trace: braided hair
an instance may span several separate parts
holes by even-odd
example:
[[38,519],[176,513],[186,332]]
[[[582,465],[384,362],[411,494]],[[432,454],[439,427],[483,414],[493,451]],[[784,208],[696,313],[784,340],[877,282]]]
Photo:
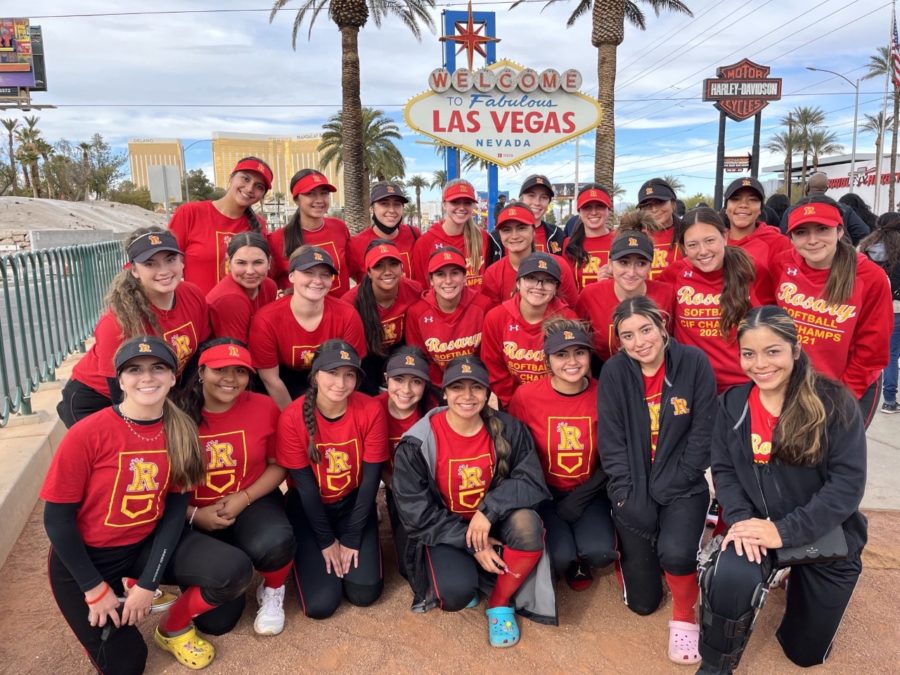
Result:
[[303,420],[308,436],[308,443],[307,450],[309,459],[312,464],[320,464],[321,456],[315,442],[315,438],[317,431],[316,413],[318,388],[316,374],[318,370],[316,361],[323,352],[332,349],[336,346],[345,344],[344,340],[332,339],[326,341],[320,345],[315,354],[309,379],[309,386],[304,396],[304,401],[302,407]]

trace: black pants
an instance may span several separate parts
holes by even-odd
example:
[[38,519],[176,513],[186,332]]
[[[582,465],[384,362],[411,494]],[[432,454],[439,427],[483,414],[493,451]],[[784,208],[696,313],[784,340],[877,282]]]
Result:
[[616,521],[616,526],[625,604],[634,612],[641,615],[649,615],[658,608],[663,598],[662,571],[675,575],[685,575],[697,571],[697,555],[709,504],[709,494],[701,494],[677,500],[666,506],[658,505],[658,533],[654,541],[631,531]]
[[[104,629],[90,626],[84,595],[67,569],[51,549],[48,561],[51,590],[62,614],[98,671],[105,674],[142,673],[146,662],[147,647],[137,626],[125,626],[109,630],[104,641]],[[203,599],[214,605],[225,604],[244,594],[252,578],[253,569],[246,555],[234,547],[192,530],[186,529],[163,575],[163,583],[182,586],[200,586]],[[116,594],[123,597],[122,576],[139,577],[144,568],[152,543],[152,535],[137,545],[106,548],[88,548],[89,557]],[[204,621],[206,614],[196,617],[195,623],[201,631],[216,634],[222,633],[218,621]]]
[[[850,559],[829,563],[792,566],[787,589],[785,613],[776,635],[787,657],[798,666],[807,667],[823,663],[829,654],[833,641],[862,569],[858,553]],[[749,562],[745,556],[737,556],[732,545],[719,557],[710,572],[709,590],[704,599],[704,613],[707,603],[714,616],[712,625],[708,625],[705,616],[701,630],[700,651],[705,664],[712,664],[711,670],[715,670],[719,654],[732,652],[742,646],[734,642],[735,638],[726,636],[723,619],[736,620],[750,611],[753,594],[759,585],[767,581],[770,569],[768,557],[760,564]]]
[[[601,491],[588,506],[577,522],[569,523],[558,516],[553,501],[545,501],[538,507],[538,512],[543,521],[547,534],[547,547],[556,576],[561,577],[572,562],[580,559],[595,568],[604,567],[616,561],[615,533],[610,511],[610,502],[606,493]],[[550,489],[556,499],[566,494]]]
[[864,425],[867,430],[871,423],[878,408],[878,404],[881,397],[883,382],[883,373],[880,373],[876,381],[871,384],[858,401],[864,421]]
[[[198,531],[229,546],[235,547],[249,557],[254,569],[263,572],[278,570],[288,564],[294,558],[295,544],[293,529],[285,513],[282,493],[277,489],[271,493],[257,499],[242,512],[231,527],[210,532]],[[203,632],[219,635],[228,632],[238,623],[245,608],[246,594],[240,595],[197,618],[197,625],[206,627]]]
[[[487,573],[467,550],[444,544],[426,548],[427,564],[431,585],[440,608],[446,611],[458,611],[466,607],[480,589],[488,588],[493,584],[495,575]],[[494,524],[490,534],[509,548],[522,551],[535,551],[543,549],[543,539],[544,529],[540,518],[536,512],[530,509],[518,509],[502,520]]]
[[[380,596],[383,589],[383,571],[376,510],[374,503],[363,530],[358,557],[360,563],[341,579],[333,573],[327,573],[324,559],[295,488],[287,492],[286,503],[287,516],[292,525],[297,544],[294,560],[294,576],[302,611],[310,618],[323,619],[330,617],[337,610],[343,596],[353,605],[362,607],[372,605]],[[356,492],[338,502],[325,507],[333,530],[339,539],[344,526],[354,508]]]
[[67,428],[71,428],[75,423],[88,416],[112,405],[111,399],[103,395],[80,381],[70,378],[63,388],[61,394],[61,399],[57,406],[57,412],[61,420]]

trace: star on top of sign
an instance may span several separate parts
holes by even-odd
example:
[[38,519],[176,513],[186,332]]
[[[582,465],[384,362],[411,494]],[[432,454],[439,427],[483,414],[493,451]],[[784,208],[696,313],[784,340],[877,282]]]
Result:
[[456,34],[440,36],[439,40],[443,42],[454,42],[460,45],[457,51],[457,55],[465,49],[467,56],[468,68],[471,72],[473,68],[473,58],[476,51],[482,56],[486,58],[487,54],[483,46],[484,44],[500,42],[498,38],[481,35],[481,31],[486,27],[484,22],[474,22],[471,0],[469,0],[467,20],[465,24],[461,22],[455,22]]

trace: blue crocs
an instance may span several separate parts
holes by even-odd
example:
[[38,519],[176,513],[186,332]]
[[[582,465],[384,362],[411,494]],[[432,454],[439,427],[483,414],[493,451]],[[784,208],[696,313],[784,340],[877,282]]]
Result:
[[480,597],[477,591],[472,599],[465,607],[465,609],[472,609],[478,606],[480,602]]
[[487,609],[486,614],[488,620],[489,640],[492,647],[505,648],[514,646],[520,640],[520,633],[517,625],[513,608],[506,605]]

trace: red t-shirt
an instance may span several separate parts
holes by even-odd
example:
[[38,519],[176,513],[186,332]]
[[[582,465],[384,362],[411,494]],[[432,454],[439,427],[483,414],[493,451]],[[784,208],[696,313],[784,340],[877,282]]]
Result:
[[275,300],[277,292],[277,286],[271,278],[264,279],[255,298],[251,299],[245,290],[230,275],[221,280],[206,296],[213,336],[236,338],[246,343],[249,341],[251,319],[259,309]]
[[[363,462],[376,463],[387,461],[388,456],[387,424],[380,405],[376,400],[358,392],[353,392],[350,396],[346,412],[337,421],[329,421],[316,409],[315,414],[317,430],[315,437],[316,445],[320,455],[320,463],[312,465],[323,503],[334,503],[340,501],[358,487],[361,479]],[[303,418],[303,403],[307,397],[303,396],[286,407],[279,420],[278,427],[277,463],[288,469],[299,469],[310,465],[308,450],[309,437]]]
[[793,250],[775,258],[772,263],[771,272],[775,287],[776,303],[790,313],[797,325],[800,343],[816,369],[826,375],[845,384],[859,400],[887,365],[894,318],[889,281],[883,270],[862,254],[857,254],[857,274],[850,297],[838,306],[825,304],[823,293],[830,271],[811,268],[797,252]]
[[758,464],[767,464],[770,460],[774,430],[779,418],[771,414],[761,403],[758,388],[754,386],[751,390],[748,398],[750,417],[751,441],[754,462]]
[[458,306],[453,312],[445,313],[438,308],[434,299],[434,290],[429,290],[422,299],[413,304],[407,312],[406,344],[418,347],[424,351],[430,362],[431,381],[437,386],[441,385],[444,366],[456,356],[477,355],[480,349],[484,319],[488,302],[486,298],[470,288],[465,288]]
[[[481,293],[489,298],[493,307],[513,297],[516,291],[517,270],[513,267],[508,255],[504,255],[500,260],[490,265],[485,271]],[[554,256],[561,269],[561,280],[557,290],[557,297],[570,306],[574,306],[578,296],[579,288],[576,283],[574,274],[568,260],[554,254]]]
[[[593,349],[598,356],[605,361],[618,350],[619,344],[614,332],[612,319],[615,309],[621,302],[616,295],[614,280],[607,278],[591,284],[582,291],[575,306],[576,312],[581,318],[590,322],[593,332]],[[648,279],[646,283],[646,296],[653,300],[668,315],[667,329],[671,332],[674,309],[674,296],[672,287],[668,284]]]
[[421,283],[425,287],[429,286],[427,270],[428,262],[432,253],[439,248],[446,246],[451,246],[462,252],[467,262],[467,286],[480,286],[483,281],[483,275],[487,266],[487,262],[490,251],[489,237],[486,231],[481,230],[482,238],[482,263],[478,270],[474,270],[474,263],[466,250],[464,234],[452,235],[446,234],[443,228],[443,223],[438,223],[429,228],[414,244],[412,256],[413,278]]
[[440,493],[447,508],[452,512],[467,520],[471,519],[485,495],[492,481],[495,458],[493,444],[487,428],[483,426],[479,432],[472,437],[460,435],[451,428],[446,418],[446,410],[432,415],[429,419],[435,437],[436,451],[435,479]]
[[[198,286],[205,296],[217,283],[227,276],[227,248],[233,235],[252,230],[246,214],[234,219],[224,215],[216,209],[212,201],[187,202],[176,209],[167,227],[175,236],[185,258],[184,279]],[[267,234],[267,227],[262,215],[256,214],[262,236]]]
[[682,259],[682,253],[680,249],[677,245],[672,245],[674,234],[674,226],[661,231],[648,232],[648,234],[654,242],[654,258],[652,262],[649,278],[655,280],[661,275],[667,266],[676,261]]
[[[167,311],[150,305],[162,330],[162,338],[172,346],[178,358],[178,372],[180,373],[185,364],[198,349],[199,344],[208,339],[210,332],[207,302],[199,288],[187,282],[182,282],[176,287],[173,308]],[[111,397],[107,379],[115,377],[114,355],[124,341],[121,327],[111,310],[107,310],[98,321],[94,332],[95,342],[87,353],[73,368],[71,377],[107,397]],[[149,335],[154,333],[149,324],[144,327]]]
[[[675,300],[675,317],[674,336],[681,343],[696,346],[707,354],[715,376],[719,393],[731,386],[749,381],[740,365],[739,351],[736,339],[736,331],[732,329],[731,334],[723,337],[720,332],[719,321],[721,313],[720,302],[724,286],[724,270],[706,273],[695,268],[685,260],[672,264],[665,277],[672,280]],[[772,303],[768,276],[761,274],[750,288],[750,302],[753,307]]]
[[365,254],[368,246],[374,239],[386,239],[395,245],[400,251],[403,273],[409,279],[413,278],[412,259],[412,249],[417,239],[421,236],[418,229],[409,225],[401,224],[394,239],[383,237],[377,235],[373,225],[352,236],[349,242],[347,260],[350,275],[358,284],[366,273],[365,260]]
[[[586,236],[582,242],[582,246],[589,256],[588,262],[583,265],[572,262],[574,267],[577,286],[580,290],[597,281],[601,268],[609,263],[609,251],[615,236],[614,231],[596,237]],[[571,236],[564,240],[563,251],[567,249]]]
[[199,426],[199,440],[207,465],[204,483],[196,487],[192,493],[191,505],[204,506],[217,501],[224,496],[252,486],[264,472],[270,460],[275,458],[276,433],[280,410],[271,398],[261,394],[244,392],[228,411],[220,413],[203,412],[203,421]]
[[[546,232],[542,221],[535,229],[534,241],[535,251],[546,252],[556,255],[562,256],[563,250],[560,246],[558,240],[552,241],[550,247],[553,250],[548,250]],[[556,227],[553,225],[548,225],[548,227],[552,228]]]
[[392,471],[393,465],[393,458],[397,447],[402,437],[421,417],[418,406],[413,411],[408,417],[401,419],[396,418],[391,415],[389,408],[389,397],[387,392],[381,392],[375,399],[381,404],[383,413],[387,421],[388,444],[390,456],[390,468]]
[[[340,297],[349,290],[349,270],[347,262],[347,252],[350,240],[349,230],[345,222],[337,218],[325,217],[322,226],[316,230],[303,230],[302,235],[303,244],[316,246],[326,251],[332,259],[338,272],[329,291],[330,295]],[[291,286],[289,278],[289,254],[285,256],[284,245],[285,227],[273,232],[269,238],[272,260],[271,275],[274,279],[278,288],[285,289]]]
[[597,412],[597,380],[590,379],[587,387],[583,392],[573,395],[562,394],[553,389],[550,377],[524,384],[516,390],[509,405],[508,412],[526,424],[532,434],[547,484],[559,490],[569,491],[588,480],[593,474],[597,466],[598,453],[597,446],[598,423]]
[[167,443],[162,421],[152,424],[133,424],[139,435],[152,440],[139,438],[113,408],[106,408],[85,418],[68,430],[53,458],[40,494],[41,499],[58,504],[81,504],[76,519],[78,529],[85,544],[92,547],[117,547],[137,543],[151,534],[164,511],[166,492],[177,490],[170,483]]
[[665,364],[664,362],[653,376],[642,375],[645,394],[645,399],[648,409],[650,421],[650,433],[651,463],[655,460],[656,451],[660,427],[660,417],[663,385],[665,378]]
[[492,392],[496,394],[502,405],[506,405],[519,385],[546,377],[548,373],[543,348],[544,338],[542,328],[543,320],[555,317],[573,319],[578,317],[561,301],[554,299],[548,307],[542,320],[536,323],[528,323],[521,314],[519,297],[515,296],[489,311],[484,320],[481,350],[481,357],[489,372]]
[[[385,348],[389,349],[403,340],[406,327],[406,318],[409,308],[422,297],[422,289],[419,283],[406,278],[401,278],[397,297],[390,307],[383,307],[376,304],[379,317],[382,327],[382,343]],[[343,296],[342,300],[354,308],[358,294],[359,286],[355,286]]]
[[350,343],[362,359],[367,352],[362,323],[354,308],[341,300],[329,296],[325,296],[323,316],[318,326],[312,331],[305,330],[296,320],[290,306],[291,296],[285,296],[262,308],[253,318],[249,345],[255,368],[274,368],[280,365],[296,370],[309,370],[316,351],[321,344],[330,339],[341,339]]

